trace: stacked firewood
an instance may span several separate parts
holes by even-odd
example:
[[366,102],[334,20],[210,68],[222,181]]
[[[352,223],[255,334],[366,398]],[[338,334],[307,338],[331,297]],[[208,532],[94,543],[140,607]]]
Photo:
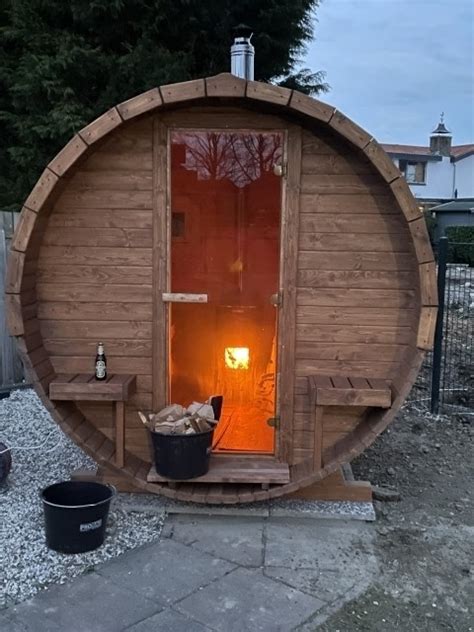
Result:
[[181,434],[190,435],[208,431],[215,426],[217,422],[214,417],[214,412],[212,406],[206,403],[193,402],[187,409],[178,404],[174,404],[170,405],[156,413],[150,413],[147,415],[140,411],[138,413],[139,417],[144,425],[153,432],[164,434]]

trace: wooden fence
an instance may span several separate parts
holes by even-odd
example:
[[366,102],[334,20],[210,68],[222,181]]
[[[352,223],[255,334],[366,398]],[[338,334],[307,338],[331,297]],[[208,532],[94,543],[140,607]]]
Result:
[[5,311],[5,279],[8,253],[11,240],[19,215],[11,212],[0,212],[0,355],[0,391],[19,384],[23,382],[24,376],[23,367],[16,349],[15,340],[9,336],[6,324]]

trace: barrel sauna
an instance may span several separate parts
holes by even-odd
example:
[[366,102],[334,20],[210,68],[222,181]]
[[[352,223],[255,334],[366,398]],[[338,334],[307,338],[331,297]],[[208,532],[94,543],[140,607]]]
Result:
[[[373,138],[336,109],[296,91],[222,74],[209,78],[155,88],[114,107],[80,131],[49,164],[25,202],[12,245],[7,278],[8,319],[37,393],[62,429],[107,471],[140,489],[195,502],[238,503],[284,496],[322,480],[362,452],[388,426],[409,392],[426,351],[432,346],[437,300],[435,265],[423,215],[396,167]],[[171,402],[187,404],[219,393],[224,396],[223,413],[217,429],[208,477],[176,483],[150,476],[152,457],[147,433],[136,412],[157,410]],[[91,381],[97,341],[105,342],[109,371],[118,385],[133,380],[134,388],[127,397],[121,391],[99,401],[84,394],[53,398],[53,385]]]

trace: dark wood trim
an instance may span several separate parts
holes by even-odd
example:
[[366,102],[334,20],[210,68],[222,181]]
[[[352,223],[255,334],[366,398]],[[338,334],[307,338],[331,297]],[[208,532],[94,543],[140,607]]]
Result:
[[278,327],[279,348],[277,357],[278,367],[277,393],[279,406],[278,413],[280,420],[277,443],[277,455],[283,462],[292,463],[292,450],[295,370],[294,363],[296,340],[296,295],[298,252],[300,190],[302,143],[302,135],[300,126],[290,126],[287,133],[286,154],[285,160],[287,175],[283,182],[280,273],[280,290],[282,294],[282,303],[279,314]]
[[152,374],[153,394],[152,403],[154,411],[164,407],[167,402],[168,368],[168,355],[167,332],[168,310],[167,305],[163,300],[163,294],[168,288],[168,263],[169,241],[168,229],[169,201],[168,130],[159,118],[155,118],[153,129],[153,282],[152,297],[153,305],[152,342]]

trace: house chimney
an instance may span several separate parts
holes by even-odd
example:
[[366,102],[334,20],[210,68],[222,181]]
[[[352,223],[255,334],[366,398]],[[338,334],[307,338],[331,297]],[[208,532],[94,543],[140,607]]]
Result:
[[250,80],[254,80],[254,62],[255,50],[250,41],[253,34],[251,29],[244,25],[239,25],[235,30],[235,34],[234,43],[231,48],[231,73],[236,76],[245,79]]
[[430,151],[431,153],[449,157],[451,152],[452,136],[450,132],[446,127],[444,123],[444,112],[441,113],[440,121],[437,127],[430,136]]

